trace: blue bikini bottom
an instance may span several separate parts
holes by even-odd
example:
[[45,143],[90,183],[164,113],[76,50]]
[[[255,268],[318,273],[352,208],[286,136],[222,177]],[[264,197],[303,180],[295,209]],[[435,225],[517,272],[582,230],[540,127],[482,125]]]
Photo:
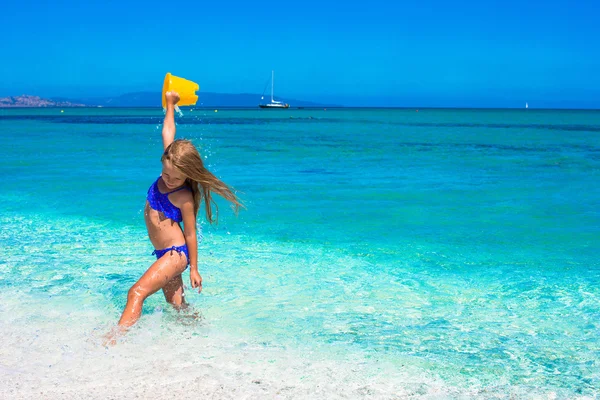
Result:
[[168,252],[177,251],[179,254],[183,252],[186,256],[187,260],[187,265],[189,265],[189,254],[188,249],[186,244],[179,246],[173,246],[169,248],[163,249],[160,250],[156,249],[153,251],[152,255],[156,255],[157,259],[159,259]]

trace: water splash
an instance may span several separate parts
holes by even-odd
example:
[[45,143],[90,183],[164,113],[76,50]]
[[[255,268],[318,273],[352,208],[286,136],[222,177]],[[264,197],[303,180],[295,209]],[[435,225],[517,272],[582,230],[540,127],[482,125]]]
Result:
[[174,108],[175,112],[180,116],[178,117],[183,117],[183,114],[179,107],[176,105]]
[[[184,115],[181,110],[177,105],[175,105],[174,110],[178,115],[179,117],[183,117]],[[163,108],[163,113],[167,114],[166,113],[166,108]]]

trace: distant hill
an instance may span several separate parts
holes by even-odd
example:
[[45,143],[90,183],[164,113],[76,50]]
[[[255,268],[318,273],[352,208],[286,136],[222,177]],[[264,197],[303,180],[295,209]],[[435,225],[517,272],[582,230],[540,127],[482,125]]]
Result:
[[[98,98],[80,98],[72,101],[80,102],[89,106],[118,107],[161,107],[161,92],[137,92],[124,94],[116,97]],[[261,95],[245,93],[239,94],[232,94],[208,92],[199,91],[198,93],[198,100],[196,107],[257,107],[261,99]],[[290,104],[290,107],[321,107],[326,106],[333,107],[337,105],[328,104],[284,98],[278,98],[278,100]],[[64,99],[55,99],[58,100],[66,100]]]
[[0,108],[27,107],[83,107],[86,105],[79,102],[75,102],[64,99],[60,100],[56,99],[45,99],[38,96],[24,95],[19,96],[1,97],[0,99]]

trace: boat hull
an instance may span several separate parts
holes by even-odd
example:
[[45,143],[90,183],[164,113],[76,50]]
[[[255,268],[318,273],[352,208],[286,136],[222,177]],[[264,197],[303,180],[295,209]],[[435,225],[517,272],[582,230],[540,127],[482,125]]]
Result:
[[259,104],[259,107],[265,109],[284,109],[289,108],[289,104]]

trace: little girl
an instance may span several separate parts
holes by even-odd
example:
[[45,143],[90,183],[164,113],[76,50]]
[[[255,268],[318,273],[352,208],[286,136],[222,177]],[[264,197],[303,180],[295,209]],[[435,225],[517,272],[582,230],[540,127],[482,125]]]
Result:
[[[212,193],[216,193],[233,203],[237,212],[241,204],[232,190],[204,167],[200,154],[191,142],[186,140],[174,140],[176,130],[174,118],[174,109],[180,97],[174,92],[166,92],[167,108],[162,131],[163,148],[162,163],[162,173],[150,187],[148,191],[144,215],[149,238],[155,249],[153,253],[157,259],[133,286],[129,289],[126,305],[118,324],[120,332],[124,332],[140,318],[144,300],[161,288],[167,301],[177,308],[185,306],[182,274],[189,264],[191,287],[202,291],[202,279],[198,271],[196,220],[201,201],[204,200],[206,216],[209,223],[213,223],[212,212]],[[179,225],[183,221],[183,229]]]

